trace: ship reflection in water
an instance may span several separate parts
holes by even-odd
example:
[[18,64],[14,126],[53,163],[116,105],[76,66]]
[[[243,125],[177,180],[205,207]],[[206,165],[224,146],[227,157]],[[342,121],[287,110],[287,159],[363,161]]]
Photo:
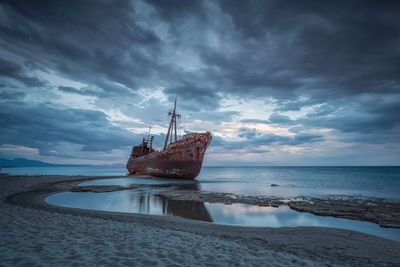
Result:
[[[55,194],[46,198],[46,202],[52,205],[75,208],[117,212],[137,213],[141,214],[156,215],[176,216],[188,219],[210,222],[217,224],[264,227],[283,227],[306,226],[314,226],[331,227],[352,230],[390,239],[400,241],[400,230],[391,228],[382,228],[375,224],[366,222],[330,217],[317,216],[309,213],[303,213],[292,210],[286,206],[281,206],[278,208],[253,206],[255,205],[236,204],[226,205],[218,203],[206,203],[193,201],[173,200],[157,195],[157,190],[124,190],[104,193],[82,192],[64,192]],[[183,186],[186,188],[196,190],[197,184]]]
[[203,221],[212,222],[211,217],[205,206],[203,202],[188,201],[174,200],[146,193],[140,192],[142,193],[132,194],[128,195],[129,201],[129,212],[134,213],[157,215],[168,215],[177,216],[190,219]]
[[[212,222],[211,217],[203,202],[189,201],[175,200],[156,195],[157,191],[153,190],[144,191],[142,190],[124,190],[120,191],[102,193],[82,192],[68,192],[58,193],[47,198],[46,202],[53,205],[66,207],[97,210],[105,211],[122,212],[135,213],[153,215],[164,215],[177,216],[189,219]],[[192,189],[197,185],[186,185],[185,188]]]

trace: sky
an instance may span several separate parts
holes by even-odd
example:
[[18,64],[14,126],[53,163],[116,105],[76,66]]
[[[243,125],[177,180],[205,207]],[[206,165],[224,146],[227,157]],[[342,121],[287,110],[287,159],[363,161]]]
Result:
[[55,163],[94,164],[126,164],[131,147],[141,141],[151,124],[156,147],[162,147],[169,121],[168,114],[177,98],[177,110],[182,115],[178,125],[180,135],[191,132],[212,131],[213,139],[205,158],[204,165],[261,165],[270,166],[293,165],[394,165],[400,164],[400,1],[298,1],[294,0],[280,1],[207,1],[153,1],[54,1],[0,1],[0,157],[9,159],[21,157]]

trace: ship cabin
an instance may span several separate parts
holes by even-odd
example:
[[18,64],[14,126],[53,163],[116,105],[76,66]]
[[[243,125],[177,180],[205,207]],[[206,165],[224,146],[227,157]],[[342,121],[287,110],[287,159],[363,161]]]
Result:
[[134,159],[135,158],[141,157],[149,154],[154,152],[155,151],[152,147],[153,140],[154,136],[150,136],[152,137],[149,139],[147,139],[143,138],[143,140],[141,144],[139,146],[135,146],[132,148],[131,155],[130,157]]

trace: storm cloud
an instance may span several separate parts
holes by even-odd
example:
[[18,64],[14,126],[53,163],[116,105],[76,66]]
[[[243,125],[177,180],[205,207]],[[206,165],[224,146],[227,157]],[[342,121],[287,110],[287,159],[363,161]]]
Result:
[[[243,153],[264,153],[263,158],[272,153],[290,153],[304,149],[313,150],[315,157],[338,158],[345,154],[344,149],[353,149],[362,164],[363,151],[357,144],[379,151],[369,162],[381,163],[381,154],[391,155],[392,163],[400,160],[399,152],[393,152],[400,144],[400,3],[393,1],[225,1],[221,0],[211,1],[6,1],[0,2],[0,119],[2,126],[0,145],[22,146],[37,149],[38,153],[35,157],[46,156],[46,160],[53,158],[73,157],[75,151],[83,157],[96,161],[98,153],[115,156],[115,162],[124,161],[133,142],[140,141],[151,123],[160,145],[168,122],[167,114],[176,98],[182,115],[181,130],[194,131],[211,130],[215,136],[210,152],[210,165],[218,153],[229,153],[239,149]],[[12,152],[3,153],[0,146],[0,155],[12,157]],[[241,158],[229,158],[234,162]]]

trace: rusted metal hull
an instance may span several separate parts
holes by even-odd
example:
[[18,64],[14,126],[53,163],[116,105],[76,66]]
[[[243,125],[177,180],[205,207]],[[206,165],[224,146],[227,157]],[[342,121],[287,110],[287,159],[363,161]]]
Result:
[[152,152],[152,153],[136,158],[130,157],[127,164],[127,168],[130,174],[141,175],[147,175],[157,177],[191,179],[195,179],[198,175],[201,169],[202,164],[205,152],[212,138],[211,133],[207,132],[205,133],[195,133],[183,139],[169,145],[165,150]]

